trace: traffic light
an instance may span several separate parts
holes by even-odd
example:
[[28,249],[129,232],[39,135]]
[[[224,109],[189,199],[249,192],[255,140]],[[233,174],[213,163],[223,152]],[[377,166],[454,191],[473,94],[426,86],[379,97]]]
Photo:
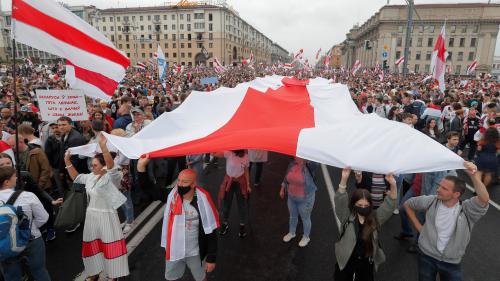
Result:
[[384,71],[386,69],[388,69],[388,65],[387,60],[384,60],[383,63],[383,67]]
[[371,49],[370,42],[369,40],[365,40],[364,42],[364,46],[365,50],[367,50]]

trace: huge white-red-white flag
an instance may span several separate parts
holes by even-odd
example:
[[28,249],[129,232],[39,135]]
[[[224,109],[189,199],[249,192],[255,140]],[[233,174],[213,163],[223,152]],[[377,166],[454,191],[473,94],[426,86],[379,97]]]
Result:
[[120,82],[125,75],[125,71],[131,63],[125,54],[115,48],[110,40],[82,19],[53,0],[12,0],[12,34],[14,39],[19,42],[58,56],[67,59],[66,74],[67,81],[72,88],[82,90],[88,96],[109,100]]
[[351,71],[351,74],[354,76],[356,73],[361,67],[361,62],[358,60],[356,60]]
[[444,93],[445,87],[445,82],[444,78],[446,70],[446,62],[447,54],[445,46],[445,24],[444,24],[439,35],[434,48],[432,55],[431,66],[431,70],[432,76],[436,81],[437,79],[439,88]]
[[458,169],[463,168],[463,159],[448,149],[424,134],[406,125],[373,115],[362,114],[357,108],[353,101],[346,85],[330,83],[330,79],[318,78],[303,81],[281,76],[268,76],[240,84],[233,88],[218,87],[210,96],[203,92],[193,91],[189,96],[176,110],[163,114],[146,127],[129,139],[106,134],[109,141],[129,158],[137,158],[142,156],[159,157],[176,156],[239,149],[259,149],[287,154],[338,167],[350,167],[354,169],[385,174],[390,173],[409,173]]
[[477,66],[477,59],[474,59],[474,60],[467,68],[466,74],[469,75],[474,72]]

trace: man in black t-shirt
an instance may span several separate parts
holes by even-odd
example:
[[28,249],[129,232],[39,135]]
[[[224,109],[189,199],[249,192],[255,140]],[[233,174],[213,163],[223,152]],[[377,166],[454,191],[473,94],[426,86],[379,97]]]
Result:
[[474,138],[475,133],[479,130],[480,119],[477,114],[477,108],[471,107],[467,116],[464,121],[464,138],[460,145],[460,151],[464,151],[466,145],[469,144],[469,150],[467,156],[467,160],[472,160],[474,157],[477,148],[477,144]]

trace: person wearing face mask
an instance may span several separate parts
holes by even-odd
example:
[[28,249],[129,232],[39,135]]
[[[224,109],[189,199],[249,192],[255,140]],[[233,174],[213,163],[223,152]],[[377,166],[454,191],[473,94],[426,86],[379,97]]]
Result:
[[88,205],[84,224],[83,237],[82,254],[85,272],[90,277],[86,280],[95,281],[99,279],[99,275],[102,271],[109,280],[129,275],[126,243],[123,235],[116,209],[118,209],[127,199],[117,188],[120,184],[121,178],[121,174],[114,163],[113,158],[106,145],[107,141],[105,137],[101,136],[99,140],[99,144],[102,154],[97,154],[92,161],[92,173],[86,174],[79,174],[72,164],[70,159],[71,155],[67,152],[64,157],[65,167],[74,183],[84,184],[88,198]]
[[335,211],[342,225],[341,234],[339,240],[335,245],[335,254],[337,262],[335,266],[335,273],[334,278],[336,281],[353,280],[354,275],[356,281],[370,281],[374,280],[374,273],[385,260],[385,256],[383,251],[379,245],[379,232],[380,226],[390,218],[396,205],[397,192],[396,179],[390,174],[385,176],[385,180],[390,184],[390,190],[381,206],[376,210],[372,208],[372,202],[370,192],[365,189],[356,189],[352,194],[349,201],[347,190],[347,181],[351,172],[350,168],[344,168],[342,172],[342,177],[337,191],[335,195]]
[[196,185],[196,179],[197,175],[195,171],[190,169],[184,169],[179,173],[177,185],[170,193],[168,197],[164,213],[162,232],[161,245],[166,250],[165,280],[179,280],[183,277],[186,265],[189,268],[193,276],[196,281],[207,281],[206,273],[210,273],[215,269],[217,248],[217,237],[216,230],[220,225],[218,214],[214,203],[208,191]]

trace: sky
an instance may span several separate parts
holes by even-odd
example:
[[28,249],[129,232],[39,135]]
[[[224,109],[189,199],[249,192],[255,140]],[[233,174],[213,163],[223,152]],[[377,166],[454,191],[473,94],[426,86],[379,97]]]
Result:
[[[324,52],[334,45],[340,43],[345,39],[345,35],[353,25],[357,23],[362,24],[387,3],[387,0],[313,0],[306,1],[302,0],[227,0],[228,4],[236,10],[242,18],[289,52],[296,52],[303,47],[305,56],[312,62],[317,51],[320,47]],[[99,8],[148,6],[164,5],[166,0],[58,0],[70,5],[93,5]],[[466,1],[456,0],[440,0],[436,1],[428,0],[415,0],[415,4],[432,3],[453,3],[476,2],[488,3],[488,0],[470,0]],[[10,10],[10,0],[0,0],[4,10]],[[498,37],[495,54],[500,55],[500,39]],[[405,0],[389,0],[391,4],[404,4]],[[492,3],[500,3],[500,0],[493,0]]]

